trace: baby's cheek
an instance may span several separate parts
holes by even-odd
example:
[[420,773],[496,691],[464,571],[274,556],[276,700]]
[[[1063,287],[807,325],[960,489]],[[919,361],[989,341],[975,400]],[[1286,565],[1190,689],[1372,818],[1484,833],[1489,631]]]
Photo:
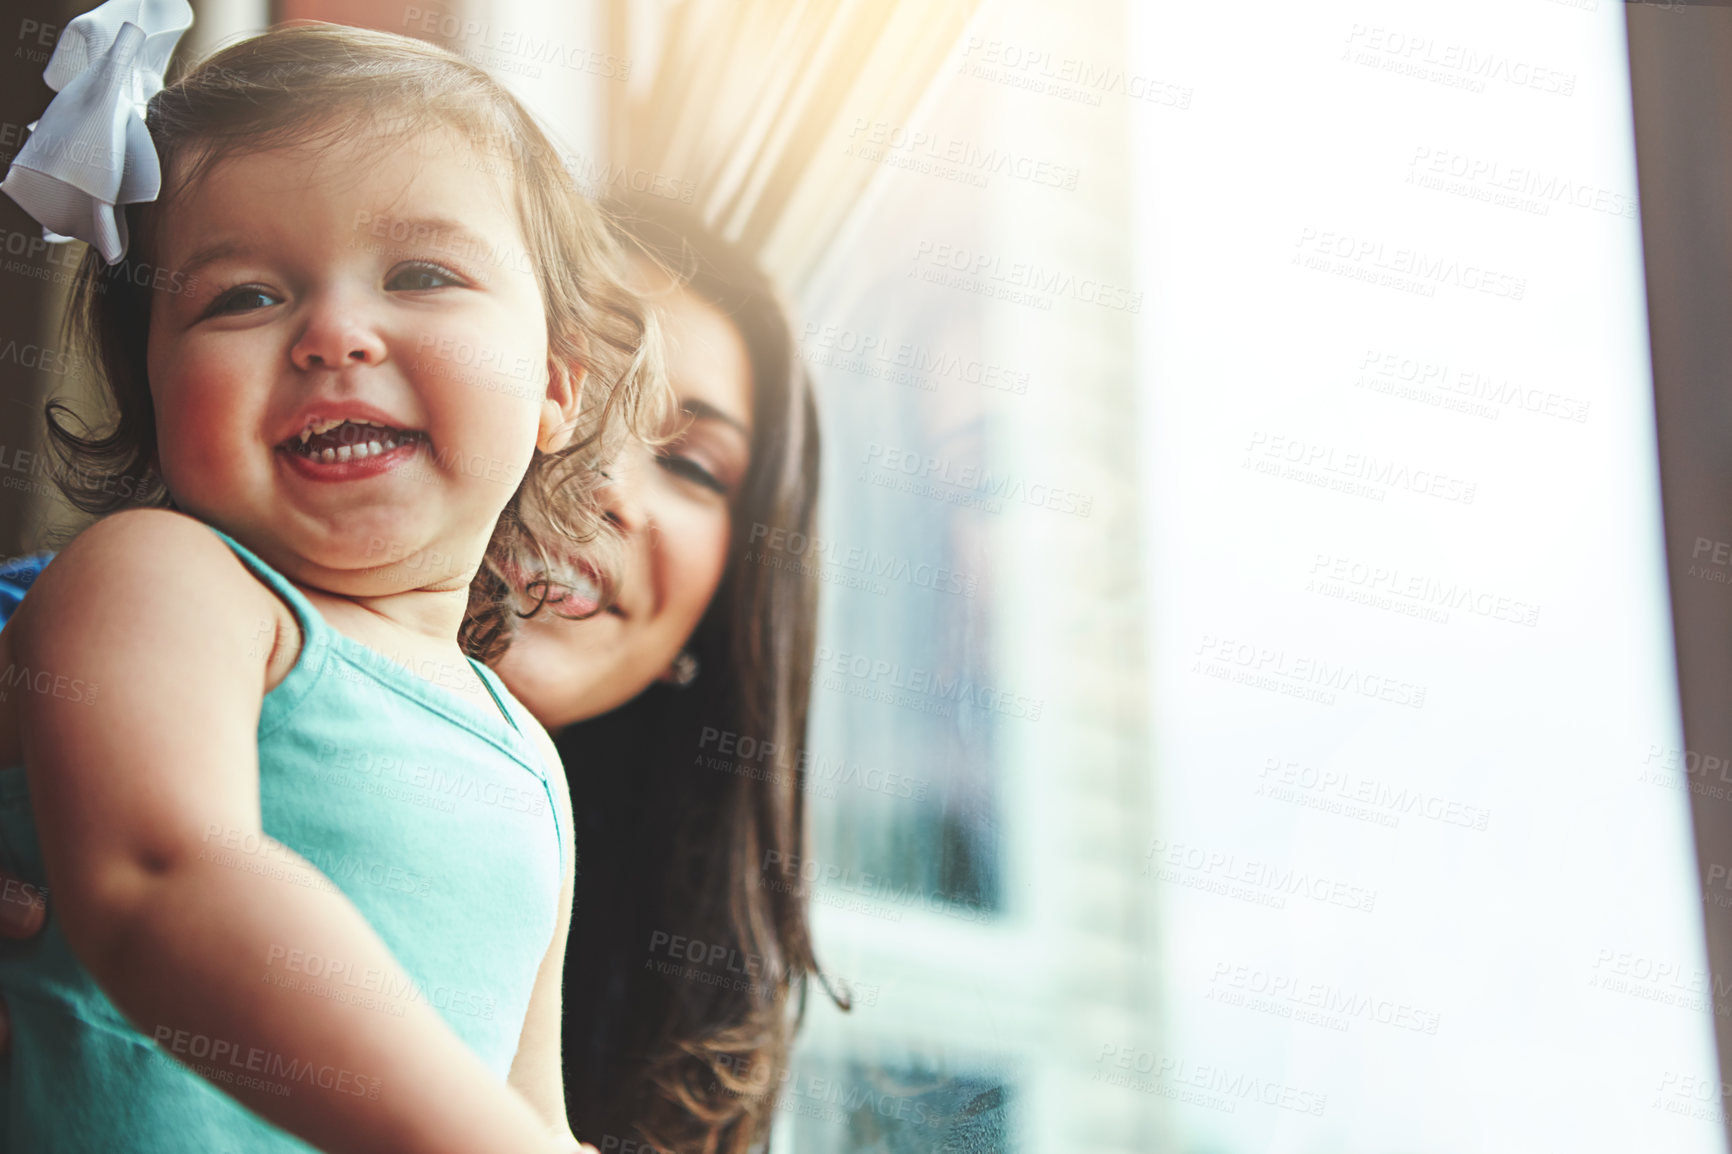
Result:
[[171,489],[178,493],[199,491],[220,485],[225,475],[240,465],[241,448],[237,414],[215,392],[192,388],[184,381],[156,396],[156,446],[159,466]]
[[468,454],[478,454],[497,467],[515,468],[521,476],[534,450],[539,428],[542,387],[489,371],[471,371],[441,383],[442,398],[434,425],[429,431],[437,445],[458,448]]

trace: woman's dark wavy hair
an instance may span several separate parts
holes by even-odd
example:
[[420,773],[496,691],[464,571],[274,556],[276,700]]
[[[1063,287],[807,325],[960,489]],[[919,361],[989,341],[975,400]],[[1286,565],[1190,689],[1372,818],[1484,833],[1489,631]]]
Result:
[[[152,98],[145,119],[165,176],[162,199],[125,208],[131,248],[123,263],[110,269],[95,251],[86,252],[74,283],[69,324],[100,369],[108,417],[94,428],[61,400],[47,405],[49,444],[59,458],[61,488],[73,506],[95,515],[130,506],[172,504],[157,465],[157,430],[145,366],[156,265],[155,225],[177,198],[215,164],[230,156],[295,145],[331,145],[374,130],[402,139],[441,128],[456,129],[485,160],[512,174],[519,221],[547,311],[550,356],[587,370],[586,400],[570,445],[554,453],[536,452],[527,474],[505,507],[476,580],[461,638],[470,655],[490,660],[502,653],[519,618],[504,573],[561,574],[566,541],[580,542],[605,591],[611,583],[613,538],[594,490],[603,482],[599,468],[629,436],[659,427],[667,398],[653,319],[622,278],[628,270],[603,214],[580,194],[553,144],[525,107],[483,69],[444,49],[402,35],[307,21],[283,26],[216,52]],[[527,492],[539,513],[532,526],[520,511]]]
[[[668,269],[691,293],[727,314],[745,340],[754,382],[752,460],[733,514],[732,554],[717,592],[686,648],[699,660],[699,678],[685,689],[659,683],[607,716],[570,726],[557,737],[571,782],[580,857],[576,907],[566,965],[564,1042],[570,1115],[575,1134],[598,1145],[609,1135],[675,1154],[738,1154],[763,1147],[810,978],[823,979],[814,957],[803,881],[772,867],[804,854],[806,778],[802,764],[815,633],[817,586],[812,574],[753,561],[754,526],[811,534],[816,510],[820,439],[810,385],[798,358],[788,316],[772,283],[746,255],[673,205],[641,199],[612,206],[627,247]],[[777,756],[729,771],[703,760],[721,732],[773,743]],[[674,936],[704,943],[706,981],[657,970]]]

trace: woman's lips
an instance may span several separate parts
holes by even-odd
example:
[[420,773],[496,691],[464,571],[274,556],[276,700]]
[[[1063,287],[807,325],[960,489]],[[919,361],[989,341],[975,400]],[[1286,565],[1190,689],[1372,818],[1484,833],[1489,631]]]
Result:
[[536,579],[509,560],[500,566],[502,574],[514,590],[532,599],[540,599],[544,587],[546,594],[545,605],[561,616],[574,617],[588,617],[596,614],[600,606],[601,590],[587,564],[575,566],[574,581],[568,585]]

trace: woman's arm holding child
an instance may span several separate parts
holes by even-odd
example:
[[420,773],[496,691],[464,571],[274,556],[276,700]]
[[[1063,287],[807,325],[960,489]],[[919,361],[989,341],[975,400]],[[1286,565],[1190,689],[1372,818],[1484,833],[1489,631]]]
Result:
[[330,1152],[566,1152],[520,1097],[498,1082],[429,1005],[414,999],[396,1016],[265,985],[271,963],[289,949],[388,975],[387,984],[407,982],[386,946],[354,907],[314,867],[261,833],[256,730],[272,646],[267,643],[286,610],[206,527],[178,514],[154,510],[118,514],[83,532],[45,573],[8,629],[19,663],[82,678],[102,688],[94,702],[33,695],[19,714],[32,801],[56,913],[73,949],[117,1007],[167,1051],[270,1081],[269,1069],[314,1067],[315,1078],[293,1081],[287,1096],[220,1081],[215,1084],[276,1124]]

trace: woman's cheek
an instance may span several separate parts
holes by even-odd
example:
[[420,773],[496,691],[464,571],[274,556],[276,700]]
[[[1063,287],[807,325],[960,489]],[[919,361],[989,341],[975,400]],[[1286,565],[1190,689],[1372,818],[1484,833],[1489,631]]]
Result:
[[730,519],[724,511],[701,509],[694,512],[670,539],[677,552],[676,579],[682,583],[681,601],[696,606],[699,617],[708,605],[720,583],[728,562],[728,552],[731,535]]

